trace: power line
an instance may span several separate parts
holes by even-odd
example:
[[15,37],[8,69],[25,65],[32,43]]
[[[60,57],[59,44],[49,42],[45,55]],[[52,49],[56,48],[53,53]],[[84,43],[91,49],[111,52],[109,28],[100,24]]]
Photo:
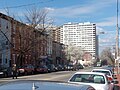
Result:
[[44,1],[33,3],[21,5],[15,6],[13,6],[1,8],[0,9],[3,9],[8,8],[6,9],[15,8],[19,8],[23,7],[30,6],[42,3],[51,2],[55,0],[50,0],[48,1]]

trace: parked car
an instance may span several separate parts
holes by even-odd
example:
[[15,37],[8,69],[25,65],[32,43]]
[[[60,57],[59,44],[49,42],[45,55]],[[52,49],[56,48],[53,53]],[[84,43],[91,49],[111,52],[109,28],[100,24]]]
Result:
[[114,69],[114,66],[112,65],[109,65],[101,67],[104,69],[110,70],[113,75],[114,71],[113,73]]
[[80,64],[78,64],[77,67],[78,71],[80,69],[84,69],[84,66]]
[[66,83],[58,82],[43,82],[36,80],[38,81],[33,80],[35,81],[29,80],[31,81],[27,80],[25,81],[15,81],[11,83],[11,81],[9,84],[9,82],[5,84],[1,85],[0,86],[0,90],[19,90],[17,89],[22,90],[95,90],[92,86],[88,85],[81,85],[83,84],[79,85]]
[[74,69],[73,65],[67,65],[66,68],[66,70],[73,70]]
[[35,67],[33,65],[29,64],[23,66],[20,66],[18,69],[19,74],[27,75],[28,74],[34,74],[35,70]]
[[7,67],[0,67],[0,77],[6,77],[11,76],[11,68]]
[[62,71],[65,70],[64,67],[64,65],[59,64],[57,65],[58,71]]
[[93,69],[92,72],[96,72],[103,73],[107,75],[109,80],[112,81],[114,79],[112,74],[110,70],[104,69]]
[[35,72],[38,73],[44,73],[48,72],[48,67],[45,65],[41,66],[38,66],[35,68]]
[[48,72],[52,72],[56,71],[56,66],[55,68],[54,64],[49,64],[48,66],[47,64],[48,70]]
[[[76,72],[68,81],[69,83],[73,83],[80,84],[90,85],[96,89],[94,90],[113,90],[114,87],[112,83],[110,82],[109,81],[107,77],[108,76],[103,73],[93,72]],[[113,83],[119,83],[117,81]]]

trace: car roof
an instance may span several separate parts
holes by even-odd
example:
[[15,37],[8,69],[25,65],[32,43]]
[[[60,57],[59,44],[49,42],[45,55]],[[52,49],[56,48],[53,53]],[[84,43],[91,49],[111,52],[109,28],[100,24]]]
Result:
[[77,72],[74,74],[93,74],[102,75],[106,75],[104,73],[92,72]]
[[92,72],[93,70],[102,71],[111,71],[107,69],[93,69]]

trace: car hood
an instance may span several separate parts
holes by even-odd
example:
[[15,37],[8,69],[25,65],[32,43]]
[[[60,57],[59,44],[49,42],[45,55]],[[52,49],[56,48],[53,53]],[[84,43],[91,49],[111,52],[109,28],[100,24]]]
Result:
[[88,88],[87,85],[85,86],[86,85],[82,86],[84,85],[79,85],[67,83],[54,82],[50,82],[36,81],[16,81],[8,83],[4,84],[1,84],[0,86],[0,90],[86,90]]

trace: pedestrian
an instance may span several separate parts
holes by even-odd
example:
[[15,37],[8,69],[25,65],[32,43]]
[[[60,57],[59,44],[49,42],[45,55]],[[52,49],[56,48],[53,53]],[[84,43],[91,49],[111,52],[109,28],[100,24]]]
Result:
[[12,76],[13,80],[15,76],[17,80],[17,68],[16,64],[13,64],[12,69]]

